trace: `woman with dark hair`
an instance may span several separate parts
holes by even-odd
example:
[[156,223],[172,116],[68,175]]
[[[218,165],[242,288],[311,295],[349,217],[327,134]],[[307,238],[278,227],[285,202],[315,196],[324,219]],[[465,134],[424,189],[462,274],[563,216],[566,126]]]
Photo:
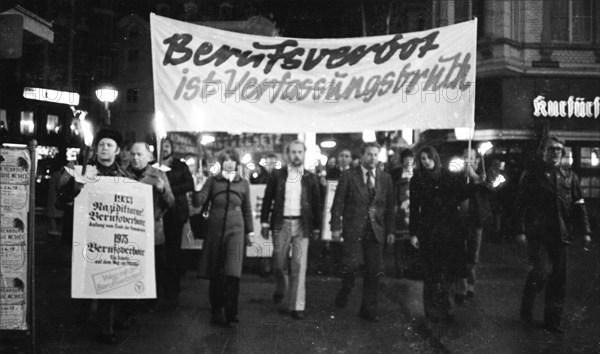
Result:
[[[219,155],[218,159],[222,172],[209,178],[199,192],[194,192],[193,199],[193,206],[198,207],[210,202],[208,221],[208,229],[199,268],[199,276],[210,279],[209,294],[211,309],[211,323],[229,326],[238,322],[238,304],[239,284],[245,251],[245,245],[250,245],[250,237],[253,233],[253,222],[250,197],[250,190],[249,183],[241,178],[237,171],[240,162],[238,154],[232,149],[227,149]],[[223,308],[226,312],[223,319]]]
[[464,264],[464,248],[465,236],[459,213],[459,207],[460,201],[466,198],[466,181],[460,176],[450,174],[448,170],[443,169],[438,152],[432,147],[426,146],[419,151],[416,160],[417,169],[410,183],[410,221],[409,225],[412,245],[421,250],[425,271],[423,293],[423,304],[426,317],[435,323],[441,320],[452,322],[454,318],[452,312],[453,303],[452,286],[455,281],[465,275]]

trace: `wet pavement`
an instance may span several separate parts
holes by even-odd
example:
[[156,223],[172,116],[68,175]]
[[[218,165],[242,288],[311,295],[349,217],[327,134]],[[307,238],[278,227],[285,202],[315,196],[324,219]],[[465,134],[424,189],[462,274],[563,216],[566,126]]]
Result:
[[[479,279],[475,297],[456,307],[456,322],[451,324],[432,324],[425,320],[421,303],[422,282],[387,277],[382,281],[380,296],[380,323],[362,321],[358,316],[361,292],[359,280],[346,309],[337,309],[333,303],[340,280],[331,276],[308,275],[307,280],[307,318],[301,321],[295,320],[278,310],[272,303],[273,280],[259,277],[251,269],[243,276],[240,287],[240,323],[233,329],[209,325],[208,281],[196,278],[195,272],[190,270],[185,274],[179,307],[167,308],[160,301],[154,312],[140,312],[137,325],[121,332],[119,344],[109,345],[95,341],[96,329],[93,310],[85,320],[80,318],[81,301],[70,299],[70,254],[68,248],[40,234],[37,245],[37,336],[36,351],[43,353],[554,353],[600,353],[600,247],[596,244],[586,253],[579,244],[569,249],[568,286],[564,322],[565,334],[559,336],[542,330],[542,301],[537,302],[534,314],[537,323],[527,325],[518,319],[519,296],[527,271],[524,249],[511,243],[503,244],[484,243],[478,275]],[[28,348],[21,343],[2,340],[1,353],[26,352]],[[391,252],[386,252],[388,269],[393,264]]]

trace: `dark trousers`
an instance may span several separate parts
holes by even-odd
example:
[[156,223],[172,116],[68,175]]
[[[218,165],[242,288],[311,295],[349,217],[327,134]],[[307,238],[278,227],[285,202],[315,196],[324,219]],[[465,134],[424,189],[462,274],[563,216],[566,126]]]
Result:
[[453,307],[453,299],[452,284],[454,280],[450,276],[448,271],[429,264],[426,266],[425,275],[423,283],[423,304],[426,317],[436,319],[442,319],[451,314]]
[[209,290],[209,296],[211,307],[211,312],[214,316],[220,314],[223,309],[225,310],[225,315],[228,320],[234,319],[238,313],[238,304],[239,286],[240,278],[230,276],[220,275],[210,279]]
[[[362,241],[363,256],[364,262],[363,293],[360,313],[369,316],[377,316],[377,308],[379,280],[383,274],[382,269],[382,264],[383,244],[377,241],[372,231],[365,233],[366,237]],[[358,265],[354,264],[347,264],[343,262],[341,271],[342,285],[341,292],[347,296],[351,291],[354,286],[356,275],[358,271]]]
[[181,249],[181,242],[184,223],[178,220],[178,218],[171,215],[170,217],[166,217],[163,219],[165,236],[164,259],[164,297],[170,300],[177,299],[181,290],[181,279],[184,271],[183,262],[183,253]]
[[114,327],[118,309],[118,304],[119,300],[113,299],[99,299],[97,303],[98,322],[101,332],[106,334],[110,334],[114,333],[115,329]]
[[529,260],[532,267],[527,277],[526,283],[523,291],[521,311],[525,313],[531,313],[533,308],[536,295],[546,288],[545,297],[545,302],[544,321],[546,325],[553,326],[559,326],[564,305],[566,293],[567,251],[567,246],[561,243],[549,244],[540,243],[533,241],[528,244]]
[[444,242],[443,235],[436,233],[423,238],[421,242],[421,253],[424,264],[423,295],[423,302],[424,312],[427,317],[431,319],[443,319],[452,314],[454,304],[453,300],[454,296],[454,285],[458,278],[457,272],[462,277],[462,272],[458,272],[456,268],[461,268],[457,262],[464,262],[462,257],[457,256],[464,247],[464,242],[458,246],[448,242]]
[[396,238],[394,245],[394,263],[395,267],[396,277],[400,278],[404,277],[404,270],[406,269],[407,265],[406,241],[406,240],[402,238]]

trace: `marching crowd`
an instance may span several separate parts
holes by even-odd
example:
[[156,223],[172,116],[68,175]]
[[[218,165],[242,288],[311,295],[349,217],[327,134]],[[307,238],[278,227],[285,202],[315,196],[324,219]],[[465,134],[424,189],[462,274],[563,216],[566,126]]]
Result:
[[[266,169],[251,182],[266,183],[260,218],[262,230],[254,230],[249,181],[239,173],[240,158],[234,149],[223,150],[218,157],[220,170],[200,183],[184,162],[174,158],[172,141],[166,139],[162,144],[162,164],[170,167],[167,172],[152,166],[153,154],[147,143],[124,144],[119,132],[105,128],[95,135],[93,155],[85,167],[87,176],[123,176],[151,185],[153,192],[155,227],[154,231],[156,279],[159,298],[177,307],[184,269],[181,239],[184,225],[190,217],[189,195],[193,209],[201,210],[206,217],[205,238],[197,275],[210,280],[208,296],[211,308],[211,324],[233,326],[239,321],[238,297],[246,247],[250,245],[255,232],[273,240],[273,258],[263,263],[264,272],[272,270],[275,281],[272,301],[296,320],[305,319],[306,295],[305,283],[309,245],[321,237],[325,178],[339,180],[331,209],[330,231],[339,253],[338,271],[341,281],[338,293],[330,300],[339,308],[346,307],[357,277],[362,270],[363,286],[359,315],[365,321],[378,322],[378,290],[383,271],[383,251],[385,247],[400,247],[399,235],[405,235],[422,264],[424,315],[432,322],[454,322],[453,307],[455,302],[463,302],[475,294],[476,272],[484,223],[491,213],[488,198],[494,178],[494,166],[484,172],[480,166],[481,156],[470,150],[465,151],[466,166],[458,172],[445,169],[435,148],[426,145],[416,152],[407,149],[401,153],[397,169],[383,168],[378,158],[381,147],[376,143],[364,143],[354,161],[350,150],[342,150],[323,176],[305,169],[306,144],[296,139],[287,145],[284,152],[288,164],[277,171],[273,167],[277,156],[269,155]],[[546,288],[544,322],[547,330],[562,333],[561,318],[565,299],[567,246],[578,233],[589,243],[591,231],[577,176],[562,164],[564,140],[548,135],[540,144],[538,159],[522,173],[514,202],[515,216],[512,225],[518,240],[526,245],[531,266],[523,292],[520,316],[524,321],[532,321],[535,296]],[[136,307],[131,300],[98,300],[99,340],[116,344],[118,329],[135,325]],[[73,200],[85,186],[64,172],[58,182],[57,207],[65,211],[64,232],[68,244],[72,239]],[[89,301],[82,301],[82,307],[89,307]]]

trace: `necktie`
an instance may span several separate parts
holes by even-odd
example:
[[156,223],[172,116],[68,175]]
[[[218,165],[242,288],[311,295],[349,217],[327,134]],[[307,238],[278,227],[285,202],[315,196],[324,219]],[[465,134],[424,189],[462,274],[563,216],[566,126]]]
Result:
[[367,187],[370,200],[371,200],[374,198],[375,194],[375,189],[373,181],[373,174],[372,170],[368,170],[367,174]]

